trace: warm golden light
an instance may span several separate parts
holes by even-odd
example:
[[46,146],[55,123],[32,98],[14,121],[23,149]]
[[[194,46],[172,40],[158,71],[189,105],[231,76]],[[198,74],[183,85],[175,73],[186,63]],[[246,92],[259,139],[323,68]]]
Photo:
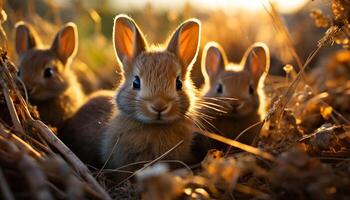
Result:
[[227,12],[231,12],[237,10],[244,10],[255,11],[259,10],[264,9],[264,5],[268,7],[269,1],[270,1],[274,4],[279,11],[283,13],[292,13],[302,8],[309,0],[182,0],[177,1],[159,0],[132,0],[126,1],[120,0],[114,1],[110,0],[113,4],[119,7],[122,7],[126,9],[130,8],[141,7],[149,3],[158,8],[167,9],[181,8],[185,3],[189,3],[194,6],[204,9],[208,10],[217,9],[222,9]]

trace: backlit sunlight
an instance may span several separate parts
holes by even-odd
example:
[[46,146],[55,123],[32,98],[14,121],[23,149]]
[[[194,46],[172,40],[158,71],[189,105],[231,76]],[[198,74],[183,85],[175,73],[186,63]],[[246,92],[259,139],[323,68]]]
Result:
[[[126,1],[122,0],[110,0],[115,6],[122,7],[126,9],[140,8],[149,3],[150,3],[157,8],[168,9],[177,9],[181,8],[184,4],[189,3],[200,7],[206,10],[217,9],[222,9],[227,12],[231,12],[235,10],[244,10],[257,11],[262,9],[265,7],[262,5],[268,5],[269,0],[250,0],[246,1],[238,0],[186,0],[173,1],[163,0],[156,0],[152,1],[146,0],[130,0]],[[278,10],[283,13],[293,13],[297,11],[309,2],[306,0],[271,0],[275,5]],[[168,4],[172,4],[171,8]]]

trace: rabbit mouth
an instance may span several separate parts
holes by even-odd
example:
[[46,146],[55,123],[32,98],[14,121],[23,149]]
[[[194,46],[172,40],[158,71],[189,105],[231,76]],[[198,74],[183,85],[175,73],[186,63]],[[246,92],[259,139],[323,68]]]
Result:
[[226,114],[231,115],[240,115],[240,114],[245,108],[245,102],[239,101],[235,101],[237,102],[230,103],[226,105],[227,109],[228,109],[228,113]]
[[142,116],[140,119],[142,122],[152,124],[168,124],[173,122],[177,120],[179,118],[175,116],[165,116],[164,114],[158,113],[158,114],[151,116]]
[[178,118],[171,116],[166,116],[159,114],[158,114],[156,118],[156,119],[153,120],[154,123],[159,124],[165,124],[170,123],[176,120]]

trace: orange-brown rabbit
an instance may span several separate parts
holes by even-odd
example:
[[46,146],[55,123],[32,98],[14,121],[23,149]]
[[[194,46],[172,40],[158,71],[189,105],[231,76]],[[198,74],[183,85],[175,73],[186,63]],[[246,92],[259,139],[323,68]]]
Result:
[[138,161],[147,161],[155,159],[182,141],[181,145],[168,154],[165,158],[186,161],[190,160],[190,150],[194,128],[192,121],[192,112],[196,100],[194,88],[189,77],[189,72],[196,57],[200,38],[200,25],[199,21],[192,19],[185,22],[176,29],[165,48],[148,45],[141,31],[132,19],[124,15],[119,15],[115,18],[113,40],[118,61],[123,70],[123,80],[112,101],[112,97],[107,95],[94,97],[84,106],[80,109],[67,126],[65,133],[69,138],[71,146],[75,146],[75,152],[86,162],[91,162],[94,154],[92,148],[99,147],[98,156],[102,157],[101,161],[107,163],[107,167],[114,168]]
[[[258,93],[260,88],[264,73],[268,72],[270,60],[269,48],[264,43],[255,43],[246,51],[240,63],[237,64],[228,62],[226,55],[222,47],[218,44],[214,42],[210,42],[205,47],[203,51],[202,62],[202,70],[205,80],[205,84],[202,92],[205,100],[220,105],[223,112],[218,112],[211,109],[205,109],[207,114],[215,118],[202,122],[206,124],[209,130],[230,138],[235,139],[237,135],[250,126],[260,121],[261,116],[259,112],[260,100],[261,94]],[[250,144],[259,131],[259,125],[241,136],[238,140]]]
[[19,76],[25,84],[28,94],[30,103],[37,106],[41,119],[46,123],[56,127],[61,128],[65,120],[72,116],[85,100],[85,95],[75,73],[71,67],[72,60],[75,56],[77,51],[78,43],[77,29],[75,23],[67,23],[57,34],[50,48],[41,48],[41,43],[37,34],[30,26],[23,22],[18,22],[16,25],[15,44],[17,53],[19,57]]

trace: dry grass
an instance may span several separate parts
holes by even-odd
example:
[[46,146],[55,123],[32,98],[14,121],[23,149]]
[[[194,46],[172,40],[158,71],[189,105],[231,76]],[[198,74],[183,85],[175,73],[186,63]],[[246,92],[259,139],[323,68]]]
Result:
[[[313,17],[317,20],[316,24],[330,27],[323,38],[313,38],[319,42],[308,55],[298,55],[299,47],[295,46],[292,35],[272,4],[265,8],[267,21],[249,29],[249,20],[242,22],[243,17],[231,16],[218,12],[208,14],[199,12],[190,6],[186,6],[186,14],[166,13],[159,14],[150,8],[143,12],[134,13],[136,20],[140,19],[141,26],[148,27],[146,35],[155,41],[161,42],[165,34],[161,32],[154,34],[152,30],[168,30],[184,18],[195,15],[203,15],[204,41],[217,40],[228,50],[230,59],[240,58],[246,46],[259,38],[259,30],[267,26],[273,27],[277,35],[276,44],[271,44],[275,56],[280,58],[284,64],[296,63],[297,69],[288,69],[287,78],[268,76],[265,90],[268,95],[269,110],[264,120],[256,125],[262,126],[260,135],[251,146],[212,133],[204,132],[205,136],[227,144],[244,151],[237,153],[225,153],[214,150],[210,151],[201,163],[195,166],[189,166],[179,161],[167,161],[162,158],[182,143],[180,143],[155,160],[142,163],[133,163],[129,165],[143,165],[140,169],[134,172],[124,172],[123,167],[116,169],[90,169],[83,163],[57,138],[52,129],[40,121],[35,109],[25,101],[21,93],[23,86],[16,79],[16,68],[9,58],[13,57],[11,29],[7,26],[8,34],[0,27],[1,48],[0,69],[0,196],[4,199],[116,199],[153,199],[158,200],[177,199],[350,199],[349,189],[350,185],[350,135],[349,131],[350,109],[350,75],[349,65],[350,55],[349,51],[337,52],[327,57],[329,61],[322,69],[312,73],[317,75],[313,79],[306,71],[317,57],[321,50],[334,41],[347,48],[349,5],[348,1],[331,0],[335,20],[326,21],[329,18],[322,17],[320,12],[313,13]],[[87,44],[81,51],[79,57],[92,66],[110,65],[104,71],[113,68],[114,59],[111,44],[101,32],[103,25],[97,11],[81,8],[79,12],[93,19],[93,39],[89,41],[88,29],[81,31],[83,40]],[[45,20],[34,11],[33,4],[29,3],[27,11],[10,9],[7,5],[10,24],[22,17],[41,29],[44,40],[50,40],[50,36],[62,22],[57,8],[53,2],[48,1],[54,12],[50,15],[51,21]],[[104,173],[129,173],[128,178],[118,184],[110,180]],[[198,87],[202,81],[197,67],[193,75]],[[167,163],[178,163],[184,166],[176,170],[169,170]],[[276,54],[281,49],[289,54],[289,58]],[[160,22],[154,19],[160,15],[167,16]],[[324,81],[315,82],[321,75]],[[2,23],[5,18],[1,14],[0,19]],[[91,47],[99,46],[103,51]],[[108,77],[111,83],[114,77]],[[235,35],[230,34],[235,29]],[[306,62],[301,61],[306,57]]]

